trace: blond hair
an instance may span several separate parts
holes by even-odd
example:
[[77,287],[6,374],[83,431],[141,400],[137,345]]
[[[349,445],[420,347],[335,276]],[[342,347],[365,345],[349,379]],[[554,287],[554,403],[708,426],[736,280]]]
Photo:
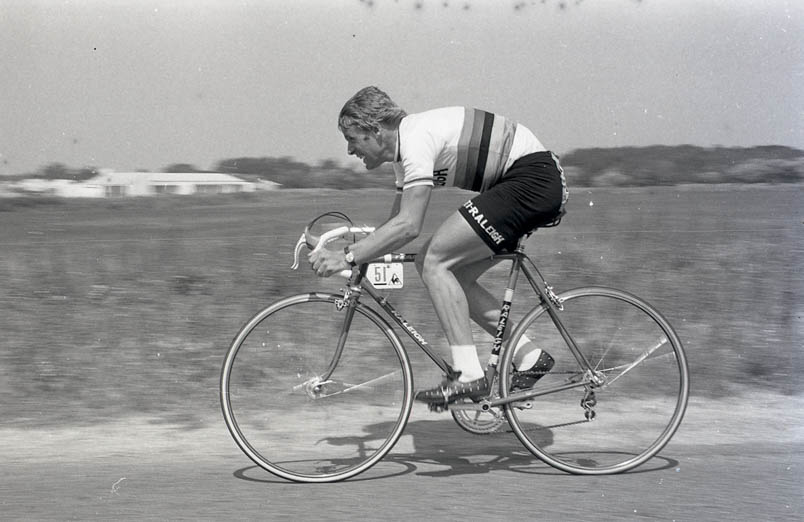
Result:
[[391,128],[396,128],[407,113],[401,108],[384,92],[375,86],[370,86],[362,89],[352,96],[341,109],[338,120],[338,126],[341,131],[355,127],[367,132],[378,132],[380,127]]

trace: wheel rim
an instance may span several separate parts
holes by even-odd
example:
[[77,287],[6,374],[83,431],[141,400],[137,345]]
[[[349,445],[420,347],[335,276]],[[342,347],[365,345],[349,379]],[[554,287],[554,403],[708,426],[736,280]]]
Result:
[[221,401],[225,421],[235,441],[244,453],[261,467],[286,479],[304,482],[329,482],[354,476],[371,467],[389,451],[401,435],[412,408],[410,364],[398,339],[373,311],[359,306],[339,364],[328,382],[315,381],[315,377],[326,373],[343,319],[343,313],[336,308],[337,296],[310,294],[284,300],[258,314],[241,331],[235,339],[224,362],[221,381]]
[[[559,315],[592,365],[608,380],[603,387],[580,387],[534,398],[532,409],[506,408],[506,414],[515,433],[530,451],[552,466],[572,473],[603,474],[622,472],[642,464],[658,452],[669,441],[682,420],[689,391],[687,363],[680,341],[666,320],[647,303],[627,293],[605,288],[586,288],[563,293],[564,309]],[[537,390],[567,382],[577,370],[577,365],[553,326],[545,309],[539,307],[527,315],[517,327],[512,340],[525,333],[556,358],[556,367],[533,388]],[[505,354],[500,367],[505,368],[511,364],[511,354]],[[508,387],[510,374],[501,376],[502,387]],[[631,368],[646,352],[645,358]],[[581,403],[586,398],[586,409]]]

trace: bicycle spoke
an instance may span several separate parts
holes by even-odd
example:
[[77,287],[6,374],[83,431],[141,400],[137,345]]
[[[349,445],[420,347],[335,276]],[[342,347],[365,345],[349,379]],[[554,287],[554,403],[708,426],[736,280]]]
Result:
[[[520,330],[556,359],[555,366],[527,394],[532,407],[524,409],[511,405],[506,407],[509,424],[526,447],[550,465],[572,473],[597,474],[621,472],[639,465],[655,455],[671,438],[682,418],[688,394],[688,373],[682,347],[669,325],[645,303],[630,295],[610,289],[590,288],[564,293],[564,308],[559,318],[592,368],[589,372],[575,357],[543,308],[539,307],[524,318]],[[505,352],[501,367],[509,366],[513,354]],[[595,379],[603,374],[609,379]]]
[[[259,314],[236,338],[225,362],[222,381],[224,417],[236,442],[251,459],[265,469],[287,479],[305,482],[327,482],[351,477],[369,468],[386,454],[400,436],[412,407],[410,366],[399,340],[389,335],[390,328],[370,309],[356,308],[348,335],[341,336],[345,314],[334,305],[337,296],[305,295],[285,300]],[[337,352],[332,339],[344,339],[343,351]]]
[[[647,359],[658,349],[665,345],[668,341],[665,337],[660,342],[648,350],[639,355],[632,363],[611,368],[601,371],[606,373],[615,371],[622,370],[617,376],[607,381],[606,386],[610,385],[632,370],[638,365]],[[674,353],[670,352],[651,358],[652,361],[660,358],[674,356]]]
[[[614,326],[614,333],[609,336],[606,348],[600,356],[597,362],[594,366],[594,370],[598,371],[600,366],[604,361],[609,353],[616,350],[616,349],[623,341],[620,340],[627,334],[623,327],[617,324],[612,325],[600,325],[606,327],[610,327]],[[625,322],[629,319],[625,318],[620,320]],[[636,308],[633,312],[637,312]]]
[[[358,384],[339,383],[344,386],[344,388],[333,393],[323,394],[319,395],[318,398],[323,398],[330,397],[356,390],[368,388],[385,380],[399,377],[401,371],[397,370],[362,383]],[[331,380],[320,384],[324,385],[336,382]]]

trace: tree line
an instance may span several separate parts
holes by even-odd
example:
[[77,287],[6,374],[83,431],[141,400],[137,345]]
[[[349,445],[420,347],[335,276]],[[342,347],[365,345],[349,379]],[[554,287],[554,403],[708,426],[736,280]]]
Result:
[[804,181],[804,151],[784,146],[762,146],[746,148],[730,147],[717,147],[707,148],[688,145],[675,146],[662,146],[579,149],[562,156],[561,163],[576,186],[640,186],[673,185],[692,183],[795,183]]
[[[570,184],[574,186],[640,186],[673,185],[693,183],[798,183],[804,181],[804,150],[784,146],[732,147],[703,147],[684,145],[680,146],[661,146],[577,149],[562,156],[560,160]],[[265,180],[278,183],[287,188],[323,188],[344,189],[367,188],[390,188],[393,179],[392,168],[387,164],[374,171],[343,166],[333,160],[325,160],[313,165],[287,157],[243,157],[220,160],[209,170],[200,169],[191,164],[181,163],[167,165],[161,172],[213,172],[226,173],[251,181]],[[21,175],[14,178],[68,179],[78,181],[87,180],[97,175],[98,170],[91,167],[72,169],[60,163],[51,163],[32,173]]]

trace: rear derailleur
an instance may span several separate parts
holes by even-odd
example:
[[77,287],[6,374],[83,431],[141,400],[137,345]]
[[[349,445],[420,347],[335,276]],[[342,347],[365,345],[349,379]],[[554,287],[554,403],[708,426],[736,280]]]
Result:
[[583,398],[581,399],[580,404],[584,411],[584,415],[587,421],[593,420],[596,416],[595,412],[594,407],[597,403],[594,390],[590,388],[587,388]]

